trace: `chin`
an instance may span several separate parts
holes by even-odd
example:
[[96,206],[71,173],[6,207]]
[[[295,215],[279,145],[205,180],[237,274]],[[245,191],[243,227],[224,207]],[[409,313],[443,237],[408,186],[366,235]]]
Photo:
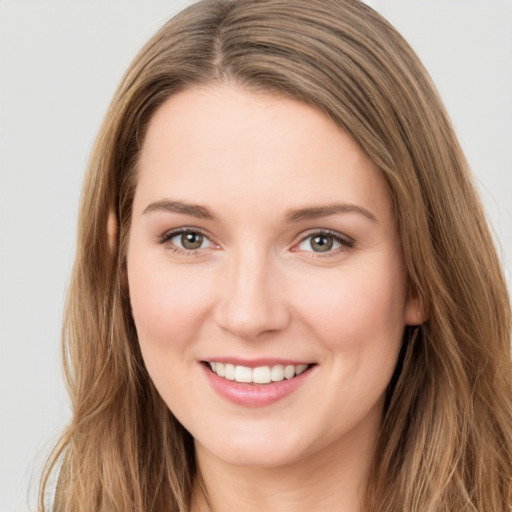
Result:
[[207,451],[210,457],[220,460],[226,464],[237,467],[252,468],[262,468],[269,469],[283,467],[301,459],[300,455],[297,453],[297,449],[291,450],[281,448],[277,450],[271,445],[251,442],[246,439],[244,444],[239,445],[231,443],[226,446],[216,445],[212,451],[196,442],[196,450]]
[[[210,437],[203,442],[196,440],[195,444],[199,456],[206,456],[221,460],[227,464],[240,467],[263,468],[276,468],[286,466],[307,457],[321,448],[316,441],[309,442],[298,432],[290,432],[290,428],[272,426],[251,428],[242,424],[235,431],[225,430],[221,436]],[[314,439],[314,435],[309,438]]]

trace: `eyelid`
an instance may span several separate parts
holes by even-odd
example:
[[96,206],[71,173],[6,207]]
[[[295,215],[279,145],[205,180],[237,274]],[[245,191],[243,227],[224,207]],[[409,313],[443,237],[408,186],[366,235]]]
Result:
[[295,242],[291,250],[294,252],[299,252],[298,246],[309,238],[315,235],[332,237],[335,240],[340,243],[341,247],[335,249],[324,253],[312,251],[303,251],[308,253],[312,253],[320,257],[336,254],[340,250],[346,249],[345,250],[353,248],[355,245],[355,240],[347,235],[333,230],[319,228],[321,229],[313,229],[301,234],[299,240]]
[[182,227],[171,229],[165,232],[157,238],[156,242],[163,245],[169,242],[174,237],[188,233],[196,233],[201,235],[208,240],[211,245],[205,248],[191,249],[185,249],[175,245],[176,244],[171,244],[173,251],[179,252],[190,255],[198,253],[198,252],[211,247],[219,247],[218,244],[213,241],[211,235],[204,231],[203,229],[191,226]]
[[[302,250],[297,247],[309,238],[315,235],[331,237],[338,242],[342,246],[333,250],[327,251],[324,253],[312,251],[301,251],[303,252],[312,253],[319,257],[332,255],[341,250],[352,249],[355,245],[355,240],[347,235],[333,230],[322,228],[311,229],[301,234],[297,241],[292,245],[291,252],[297,252]],[[200,234],[209,241],[211,245],[207,248],[213,247],[217,249],[220,245],[213,241],[211,235],[202,229],[194,226],[187,226],[171,229],[165,232],[157,238],[156,242],[163,245],[169,242],[174,237],[187,233],[196,233]],[[186,250],[172,243],[172,249],[177,252],[181,252],[190,255],[198,253],[206,248],[192,249]]]

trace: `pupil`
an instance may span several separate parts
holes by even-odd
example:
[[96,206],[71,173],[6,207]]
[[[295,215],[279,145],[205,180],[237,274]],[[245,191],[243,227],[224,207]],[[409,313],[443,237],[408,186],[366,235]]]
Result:
[[187,249],[197,249],[201,247],[203,240],[203,236],[198,233],[184,233],[181,238],[181,242],[183,247]]
[[333,240],[332,237],[321,236],[317,236],[312,238],[311,245],[314,251],[319,252],[324,252],[328,251],[332,248],[333,244]]

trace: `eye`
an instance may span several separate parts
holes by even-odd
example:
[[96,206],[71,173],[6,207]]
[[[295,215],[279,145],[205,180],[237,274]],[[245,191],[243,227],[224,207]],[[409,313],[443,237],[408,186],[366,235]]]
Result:
[[322,232],[315,232],[304,238],[301,241],[297,246],[297,250],[319,253],[324,253],[333,252],[343,247],[350,248],[354,246],[354,241],[347,237],[335,233],[320,231]]
[[189,229],[182,229],[164,234],[160,240],[160,243],[170,243],[174,249],[184,251],[190,252],[210,247],[214,245],[204,234],[197,230]]

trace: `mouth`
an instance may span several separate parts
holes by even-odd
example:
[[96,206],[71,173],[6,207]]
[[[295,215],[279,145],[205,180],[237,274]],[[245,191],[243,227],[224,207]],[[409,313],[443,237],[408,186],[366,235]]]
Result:
[[269,406],[283,399],[287,396],[292,395],[308,381],[318,363],[306,363],[302,361],[273,360],[265,359],[248,361],[244,360],[211,359],[201,361],[201,365],[207,379],[214,391],[224,399],[236,405],[251,408]]
[[252,367],[217,361],[203,361],[203,363],[211,372],[224,379],[240,383],[264,385],[293,379],[297,377],[310,369],[315,364],[280,364]]

